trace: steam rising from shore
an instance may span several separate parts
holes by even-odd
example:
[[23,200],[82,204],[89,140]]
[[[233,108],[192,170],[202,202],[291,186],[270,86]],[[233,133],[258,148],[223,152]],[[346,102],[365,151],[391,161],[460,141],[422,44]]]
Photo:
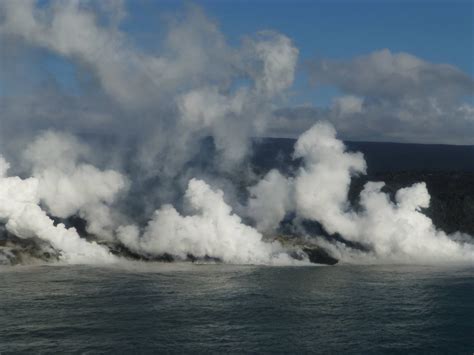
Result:
[[11,233],[20,238],[38,238],[46,242],[50,243],[51,247],[55,248],[61,251],[61,259],[66,262],[71,263],[83,263],[112,262],[116,258],[105,248],[98,245],[94,242],[89,242],[79,236],[77,232],[73,229],[68,229],[62,224],[54,225],[53,220],[39,207],[39,181],[35,178],[21,179],[18,177],[9,177],[6,175],[10,165],[0,155],[0,220],[5,223],[6,229]]
[[[294,178],[284,180],[275,170],[269,173],[262,182],[277,181],[271,189],[259,190],[264,192],[251,201],[250,206],[260,205],[267,200],[272,201],[272,206],[286,206],[287,211],[293,210],[304,219],[320,222],[329,234],[337,233],[347,240],[367,246],[370,252],[366,253],[351,249],[340,243],[322,243],[341,259],[354,262],[411,263],[426,263],[430,264],[456,262],[474,263],[474,245],[458,243],[460,232],[450,236],[435,227],[430,219],[422,213],[422,208],[429,208],[430,196],[423,182],[398,190],[393,202],[387,193],[382,192],[384,182],[368,182],[360,194],[357,212],[348,199],[351,177],[365,172],[366,164],[362,154],[347,152],[343,142],[337,139],[335,129],[328,123],[317,123],[299,138],[295,146],[295,157],[303,159],[304,163]],[[285,214],[281,209],[278,213],[261,215],[255,215],[257,219],[257,226],[277,226]],[[274,195],[273,191],[285,191],[288,195]],[[295,204],[291,207],[287,201],[291,201]]]
[[[349,203],[348,193],[352,175],[364,173],[366,166],[362,154],[347,152],[343,143],[337,139],[335,130],[328,123],[317,123],[296,141],[294,157],[303,159],[303,165],[294,177],[285,177],[275,170],[271,171],[256,185],[249,188],[251,197],[248,204],[248,211],[253,217],[257,229],[243,223],[241,219],[224,200],[224,192],[214,189],[202,180],[191,179],[184,195],[185,216],[169,204],[161,206],[141,233],[139,226],[133,224],[121,225],[121,219],[113,220],[110,209],[116,194],[126,187],[126,178],[114,171],[101,171],[89,165],[78,164],[76,152],[82,147],[75,139],[49,132],[39,137],[26,151],[26,155],[34,164],[35,177],[25,179],[7,176],[9,165],[2,157],[0,161],[0,217],[9,232],[21,238],[39,238],[61,252],[61,259],[67,262],[109,262],[116,261],[106,247],[81,238],[73,228],[68,229],[62,224],[56,224],[40,206],[42,202],[50,215],[66,218],[78,214],[88,222],[87,231],[100,240],[119,242],[132,251],[145,256],[157,256],[168,254],[183,260],[190,255],[199,258],[217,258],[223,262],[249,264],[293,263],[290,252],[277,241],[266,242],[258,229],[266,233],[277,233],[277,227],[288,212],[293,212],[300,218],[318,222],[331,234],[338,233],[348,241],[357,242],[367,247],[368,253],[352,249],[340,242],[318,241],[340,259],[347,262],[444,263],[474,262],[474,245],[457,241],[461,235],[448,235],[434,226],[432,221],[420,211],[429,206],[430,196],[423,182],[396,191],[394,202],[382,189],[384,184],[380,182],[368,182],[361,193],[357,210]],[[37,160],[45,151],[49,152],[44,159]]]
[[165,205],[155,212],[153,219],[149,222],[142,237],[135,226],[127,226],[119,229],[118,234],[119,239],[132,250],[141,253],[159,255],[166,253],[176,256],[184,260],[188,254],[201,258],[214,257],[226,262],[242,264],[257,264],[292,263],[291,258],[287,255],[279,242],[265,243],[262,239],[262,235],[255,229],[242,223],[240,217],[232,213],[232,209],[224,200],[223,192],[219,190],[215,191],[202,180],[191,179],[185,194],[185,200],[192,214],[188,216],[181,216],[172,205]]

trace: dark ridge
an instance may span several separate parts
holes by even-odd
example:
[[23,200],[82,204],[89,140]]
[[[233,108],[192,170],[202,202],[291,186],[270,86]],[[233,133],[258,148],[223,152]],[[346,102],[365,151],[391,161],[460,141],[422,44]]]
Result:
[[431,144],[411,144],[395,143],[373,142],[345,142],[347,146],[350,150],[363,152],[368,165],[368,175],[379,172],[418,171],[427,171],[438,172],[443,171],[474,172],[474,146],[439,145]]
[[[383,172],[412,171],[443,171],[474,172],[474,146],[464,146],[429,144],[414,144],[379,142],[358,142],[346,141],[345,143],[349,151],[358,151],[364,154],[368,167],[368,174]],[[287,138],[260,138],[253,141],[253,148],[252,164],[260,171],[267,171],[273,168],[277,168],[284,172],[298,167],[299,162],[292,159],[293,149],[296,140]]]

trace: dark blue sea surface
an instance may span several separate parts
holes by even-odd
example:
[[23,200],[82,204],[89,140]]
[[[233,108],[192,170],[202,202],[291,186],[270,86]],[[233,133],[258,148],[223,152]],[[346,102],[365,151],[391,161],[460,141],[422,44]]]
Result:
[[217,265],[172,264],[134,264],[124,267],[56,266],[0,267],[0,353],[18,352],[135,353],[167,352],[176,353],[230,352],[235,353],[408,353],[433,353],[472,354],[474,350],[474,269],[408,266],[266,267]]

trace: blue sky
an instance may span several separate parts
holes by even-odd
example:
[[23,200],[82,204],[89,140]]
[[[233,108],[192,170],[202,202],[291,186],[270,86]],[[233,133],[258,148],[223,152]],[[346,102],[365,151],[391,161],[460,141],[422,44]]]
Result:
[[[201,6],[219,25],[230,41],[236,41],[243,36],[264,29],[272,29],[283,33],[293,39],[299,49],[303,59],[314,56],[347,57],[383,48],[388,48],[394,51],[407,51],[430,61],[450,63],[473,75],[474,9],[474,1],[418,1],[347,1],[233,0],[203,0],[191,2]],[[128,32],[145,41],[161,30],[159,15],[172,11],[178,11],[189,2],[167,1],[136,0],[127,2],[129,16],[124,25]]]
[[[165,14],[178,12],[187,4],[191,3],[200,5],[210,17],[217,21],[221,30],[231,43],[239,41],[242,36],[266,29],[276,30],[290,37],[300,51],[300,64],[311,58],[347,59],[380,49],[387,48],[394,52],[407,52],[430,62],[451,64],[472,76],[474,72],[474,1],[400,0],[363,1],[253,0],[203,0],[194,2],[137,0],[126,2],[129,15],[122,27],[127,32],[143,47],[154,46],[158,35],[163,31],[162,20]],[[315,90],[309,90],[303,73],[299,72],[294,89],[293,104],[311,103],[318,104],[327,104],[336,91],[330,88]]]
[[[346,59],[387,48],[394,52],[406,52],[433,63],[449,63],[474,76],[474,1],[400,0],[363,1],[281,0],[212,0],[188,1],[162,0],[134,0],[125,2],[127,15],[120,28],[129,35],[134,44],[147,50],[158,49],[161,37],[166,31],[166,15],[181,13],[188,4],[196,4],[204,9],[205,13],[215,21],[230,43],[237,44],[243,36],[253,34],[258,31],[270,29],[283,33],[292,39],[300,52],[299,69],[309,60],[315,58]],[[309,85],[306,73],[298,70],[290,101],[294,105],[327,105],[339,91],[329,86],[314,88]],[[68,61],[56,56],[46,56],[43,67],[49,73],[64,87],[73,92],[78,88],[75,82],[75,68]]]

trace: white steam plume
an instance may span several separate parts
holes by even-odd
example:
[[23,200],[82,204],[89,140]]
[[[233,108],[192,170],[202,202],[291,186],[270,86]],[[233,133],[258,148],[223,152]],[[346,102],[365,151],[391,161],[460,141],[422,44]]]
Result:
[[38,191],[39,181],[34,178],[29,178],[24,180],[17,177],[7,177],[6,175],[9,165],[0,155],[0,221],[5,223],[6,229],[11,233],[21,238],[30,238],[37,237],[46,242],[59,251],[61,260],[70,263],[87,263],[114,262],[116,258],[105,248],[93,242],[89,242],[79,236],[74,228],[67,229],[62,223],[55,226],[53,222],[42,209],[38,206],[39,200]]
[[154,218],[148,224],[143,235],[140,236],[137,228],[133,226],[120,227],[118,234],[121,241],[128,247],[137,252],[150,255],[161,255],[166,253],[185,259],[189,253],[194,256],[203,258],[207,256],[218,258],[225,262],[243,264],[292,263],[291,259],[284,251],[279,242],[266,243],[262,239],[262,235],[256,230],[242,223],[240,217],[232,213],[232,208],[224,202],[223,191],[213,189],[203,181],[192,179],[189,183],[185,196],[185,200],[193,214],[188,216],[180,215],[172,205],[165,205],[155,212]]
[[[329,123],[317,123],[300,137],[295,146],[295,157],[303,159],[304,163],[294,179],[289,179],[284,183],[278,178],[281,195],[275,194],[276,188],[262,188],[272,180],[279,176],[274,171],[250,191],[259,191],[256,199],[250,200],[248,209],[253,210],[264,201],[273,201],[272,206],[279,213],[271,213],[272,208],[268,208],[267,213],[253,213],[258,225],[270,225],[275,228],[278,219],[291,209],[291,204],[281,204],[285,201],[294,201],[294,208],[298,216],[321,223],[329,234],[339,233],[348,241],[358,242],[370,248],[371,252],[365,253],[354,251],[340,243],[323,243],[340,258],[347,261],[397,263],[425,263],[430,264],[445,263],[474,263],[474,245],[464,242],[461,234],[448,235],[434,226],[432,221],[422,213],[421,209],[429,207],[430,196],[423,182],[398,190],[393,203],[387,194],[381,191],[385,183],[380,182],[370,182],[366,184],[360,196],[360,211],[355,211],[348,200],[348,193],[352,176],[365,172],[366,164],[361,153],[347,152],[343,143],[336,138],[336,132]],[[284,214],[284,205],[287,209]]]
[[301,135],[296,143],[294,155],[298,158],[303,158],[305,164],[300,170],[295,180],[295,197],[297,213],[303,217],[322,222],[329,233],[339,232],[344,235],[350,233],[354,228],[352,212],[350,212],[347,197],[352,174],[365,172],[366,165],[361,153],[346,153],[344,143],[336,139],[336,133],[333,127],[328,124],[318,123]]
[[277,228],[280,222],[285,216],[286,213],[294,208],[293,195],[292,196],[293,183],[291,179],[288,179],[281,175],[277,170],[273,169],[261,180],[256,185],[249,188],[250,197],[248,205],[247,214],[256,221],[256,226],[259,231],[271,233]]
[[110,207],[114,202],[118,194],[127,188],[127,179],[119,173],[113,170],[102,171],[91,165],[79,162],[92,154],[88,148],[82,144],[73,136],[62,133],[47,131],[38,136],[27,148],[24,154],[25,160],[33,165],[33,175],[38,181],[38,196],[40,200],[44,204],[51,215],[62,218],[66,218],[77,214],[87,221],[87,231],[101,239],[111,240],[113,236],[113,231],[116,227],[113,212]]

